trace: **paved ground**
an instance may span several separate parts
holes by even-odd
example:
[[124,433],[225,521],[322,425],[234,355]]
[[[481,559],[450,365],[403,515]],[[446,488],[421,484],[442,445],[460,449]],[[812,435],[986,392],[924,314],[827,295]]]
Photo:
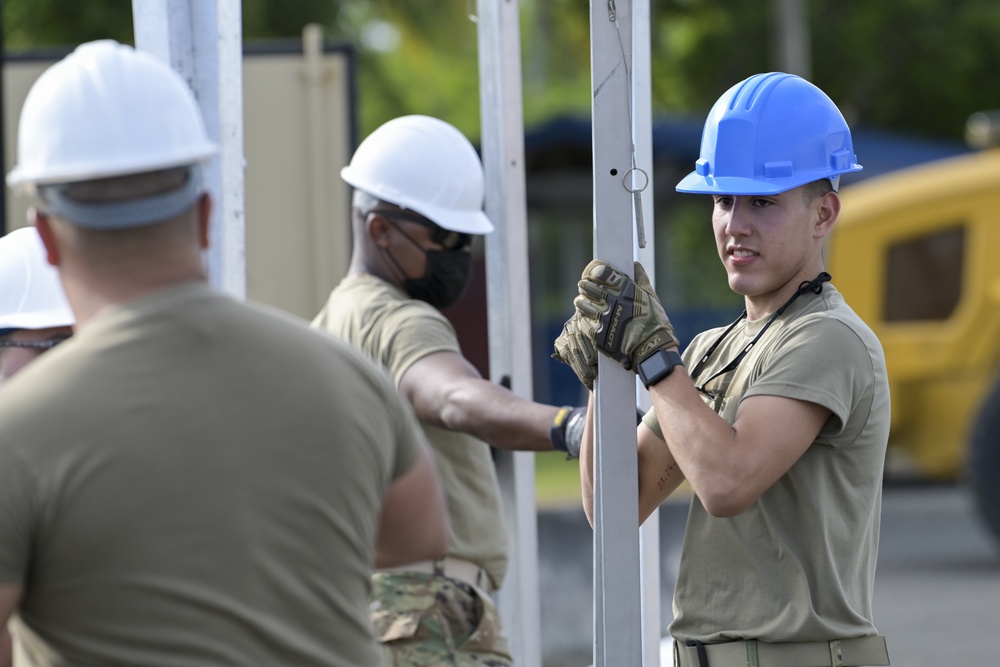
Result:
[[[887,486],[884,497],[880,558],[876,579],[875,624],[887,637],[893,667],[1000,667],[1000,542],[983,528],[965,491],[955,486],[905,486]],[[539,517],[545,667],[579,667],[590,663],[592,611],[590,592],[589,531],[581,512],[571,511]],[[669,621],[669,602],[676,570],[677,550],[685,516],[682,504],[669,503],[661,509],[662,600],[664,625]]]
[[882,534],[879,565],[876,576],[875,619],[877,627],[888,638],[890,658],[895,667],[997,667],[1000,663],[1000,543],[980,524],[969,496],[957,487],[891,487],[884,495]]

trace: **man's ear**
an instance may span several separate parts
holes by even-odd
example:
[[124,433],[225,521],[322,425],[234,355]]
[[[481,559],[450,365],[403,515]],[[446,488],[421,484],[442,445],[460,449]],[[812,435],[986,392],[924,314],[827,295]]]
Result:
[[364,224],[366,232],[368,236],[376,246],[386,248],[389,244],[388,233],[390,226],[385,219],[381,215],[373,214],[369,214]]
[[59,251],[55,233],[53,229],[51,220],[47,214],[37,208],[33,207],[29,209],[27,214],[29,225],[36,227],[45,249],[47,262],[54,267],[59,267],[61,260],[61,256]]
[[839,215],[841,208],[841,202],[839,195],[836,191],[830,191],[817,198],[817,203],[816,216],[814,224],[815,236],[821,238],[830,233]]
[[210,223],[212,207],[212,200],[210,194],[206,192],[201,195],[198,202],[198,227],[199,245],[202,250],[206,250],[210,244]]

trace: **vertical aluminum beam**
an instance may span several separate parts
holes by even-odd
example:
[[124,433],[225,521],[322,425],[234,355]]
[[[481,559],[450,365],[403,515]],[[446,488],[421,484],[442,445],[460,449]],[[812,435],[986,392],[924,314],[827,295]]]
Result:
[[[637,462],[635,432],[635,376],[601,354],[596,385],[596,437],[594,507],[594,667],[616,667],[642,664],[637,487]],[[632,111],[632,0],[591,0],[591,56],[595,255],[631,275],[634,250],[633,195],[628,186],[633,168]]]
[[[486,212],[497,228],[486,240],[490,373],[495,382],[508,375],[513,393],[530,400],[533,395],[531,365],[530,309],[525,190],[523,121],[518,3],[510,0],[477,0],[483,160],[486,176]],[[497,598],[501,617],[510,640],[515,664],[524,667],[541,667],[540,616],[534,454],[529,452],[500,452],[497,466],[512,552],[509,575]]]
[[807,79],[811,79],[811,43],[806,4],[801,0],[773,0],[772,10],[778,30],[777,41],[777,70],[799,75]]
[[246,297],[245,234],[241,5],[239,0],[133,0],[133,21],[137,48],[151,53],[171,65],[190,84],[200,105],[209,135],[220,147],[219,157],[206,165],[204,173],[206,186],[213,199],[213,210],[210,225],[211,242],[207,255],[208,272],[212,285],[238,299]]
[[[629,186],[640,193],[637,203],[643,223],[645,246],[637,249],[637,256],[655,286],[655,245],[653,199],[652,113],[651,104],[650,0],[633,0],[632,41],[632,123],[636,170]],[[640,577],[643,660],[644,667],[660,667],[660,640],[662,632],[661,605],[659,510],[655,510],[640,527]],[[640,395],[639,406],[647,411],[651,406],[651,401],[640,381],[636,377],[636,388]]]

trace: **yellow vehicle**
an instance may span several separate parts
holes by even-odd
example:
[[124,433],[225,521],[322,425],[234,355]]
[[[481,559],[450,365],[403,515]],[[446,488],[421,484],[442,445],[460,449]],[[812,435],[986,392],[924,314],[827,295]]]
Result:
[[848,301],[879,337],[885,350],[892,401],[890,464],[902,461],[915,473],[933,480],[958,480],[970,483],[985,522],[1000,535],[1000,443],[1000,185],[1000,112],[970,117],[966,138],[981,151],[928,163],[859,182],[842,189],[843,212],[828,245],[827,267]]

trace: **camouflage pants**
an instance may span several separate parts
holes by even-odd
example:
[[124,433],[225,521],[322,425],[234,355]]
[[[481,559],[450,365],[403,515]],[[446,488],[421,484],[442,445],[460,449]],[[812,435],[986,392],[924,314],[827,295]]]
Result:
[[512,663],[507,642],[502,632],[498,613],[491,599],[477,588],[456,580],[430,574],[394,572],[390,573],[379,572],[373,575],[373,599],[370,616],[376,635],[382,643],[387,667],[511,667]]

